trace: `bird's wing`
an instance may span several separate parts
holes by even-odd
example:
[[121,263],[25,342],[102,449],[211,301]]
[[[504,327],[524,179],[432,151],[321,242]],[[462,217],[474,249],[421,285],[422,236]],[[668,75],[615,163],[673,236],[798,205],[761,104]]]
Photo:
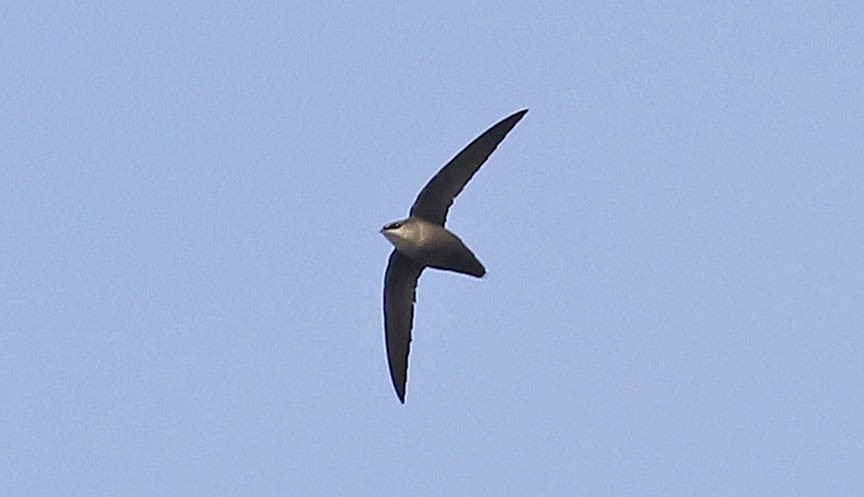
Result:
[[394,250],[391,254],[385,274],[384,299],[385,337],[390,373],[393,384],[400,401],[405,403],[405,391],[407,376],[408,359],[410,347],[416,284],[424,267]]
[[489,157],[506,135],[525,114],[529,109],[524,109],[504,119],[490,128],[468,145],[445,165],[426,185],[421,191],[411,208],[410,215],[443,226],[446,220],[447,213],[455,198],[481,166]]

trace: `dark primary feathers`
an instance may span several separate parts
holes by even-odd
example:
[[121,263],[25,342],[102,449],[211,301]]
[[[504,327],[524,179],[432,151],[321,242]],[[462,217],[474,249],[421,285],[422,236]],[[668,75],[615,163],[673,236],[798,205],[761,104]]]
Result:
[[455,198],[519,120],[527,113],[528,109],[524,109],[504,119],[490,128],[468,145],[445,165],[427,184],[422,190],[415,201],[410,211],[410,215],[421,218],[444,227],[448,210]]
[[389,368],[392,382],[400,401],[405,403],[405,392],[413,315],[417,281],[423,269],[421,265],[393,250],[390,256],[385,275],[384,295],[385,335]]

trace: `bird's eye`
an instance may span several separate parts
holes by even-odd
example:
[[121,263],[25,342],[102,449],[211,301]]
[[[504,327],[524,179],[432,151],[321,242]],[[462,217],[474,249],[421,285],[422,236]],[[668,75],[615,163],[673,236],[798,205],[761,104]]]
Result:
[[402,223],[398,222],[394,222],[387,225],[384,229],[386,230],[397,229],[401,227]]

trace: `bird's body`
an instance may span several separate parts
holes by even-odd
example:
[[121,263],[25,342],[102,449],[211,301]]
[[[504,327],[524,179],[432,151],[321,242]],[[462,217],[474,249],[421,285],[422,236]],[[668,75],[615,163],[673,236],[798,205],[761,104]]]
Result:
[[458,237],[443,227],[418,218],[410,217],[399,222],[400,227],[382,230],[383,235],[391,241],[399,252],[421,265],[443,270],[449,270],[482,278],[486,270],[476,257]]
[[444,227],[448,210],[455,198],[507,134],[526,113],[526,108],[506,118],[489,129],[468,145],[439,171],[421,191],[410,211],[408,218],[385,225],[380,232],[396,247],[390,257],[385,275],[384,290],[385,337],[392,382],[400,401],[404,403],[414,306],[417,280],[424,268],[429,267],[482,277],[487,271],[461,239]]

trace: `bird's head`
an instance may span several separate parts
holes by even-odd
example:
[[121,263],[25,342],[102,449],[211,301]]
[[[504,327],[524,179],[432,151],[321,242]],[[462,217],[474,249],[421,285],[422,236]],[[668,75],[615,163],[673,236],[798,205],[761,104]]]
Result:
[[392,222],[391,222],[383,226],[379,232],[395,246],[399,248],[407,244],[411,234],[410,224],[409,219],[404,219]]

